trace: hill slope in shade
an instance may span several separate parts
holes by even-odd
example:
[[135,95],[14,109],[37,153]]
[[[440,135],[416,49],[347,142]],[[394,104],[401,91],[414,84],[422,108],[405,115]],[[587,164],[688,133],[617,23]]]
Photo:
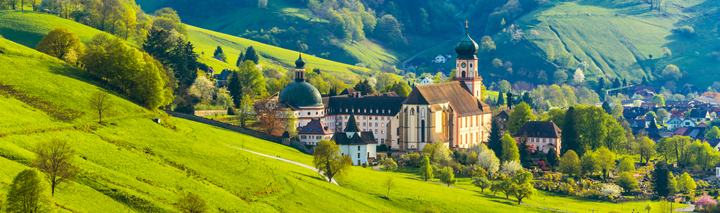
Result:
[[[190,40],[196,48],[196,52],[201,56],[199,61],[213,67],[217,71],[224,69],[238,69],[235,65],[240,52],[251,46],[260,51],[261,57],[261,64],[268,64],[272,66],[281,66],[290,69],[294,67],[294,62],[298,56],[298,52],[264,44],[241,38],[198,28],[192,26],[188,26]],[[0,34],[7,39],[31,48],[34,48],[49,31],[58,26],[66,27],[78,35],[83,42],[87,42],[96,34],[103,32],[85,25],[55,16],[47,14],[29,11],[0,10]],[[308,55],[304,56],[310,68],[318,68],[348,82],[354,79],[358,79],[362,76],[368,76],[375,72],[368,69],[336,62]],[[212,54],[218,45],[222,47],[228,59],[228,63],[222,62],[212,58]],[[132,44],[139,47],[139,44]],[[204,51],[205,55],[201,55]]]
[[[720,69],[720,62],[707,55],[720,50],[720,37],[717,24],[720,2],[709,0],[686,0],[668,1],[667,13],[660,14],[657,10],[651,11],[648,3],[632,0],[607,1],[603,0],[578,0],[568,1],[552,0],[549,4],[541,6],[512,23],[507,23],[506,30],[513,24],[524,31],[524,38],[519,42],[511,42],[509,33],[501,31],[491,35],[497,46],[497,51],[491,54],[479,54],[483,76],[492,81],[501,80],[491,76],[504,76],[505,69],[497,69],[492,66],[492,60],[496,58],[513,63],[513,79],[539,83],[537,79],[518,74],[518,70],[523,69],[529,72],[546,71],[551,81],[552,74],[558,67],[555,60],[560,54],[567,53],[571,54],[575,65],[570,67],[574,71],[580,62],[586,62],[591,66],[584,71],[588,80],[604,77],[628,79],[637,83],[646,75],[659,86],[663,86],[666,80],[661,78],[661,71],[669,64],[676,64],[683,73],[683,78],[676,84],[680,87],[688,82],[704,89],[720,77],[720,73],[714,71]],[[689,26],[695,28],[695,36],[687,37],[673,32],[674,28]],[[423,57],[433,57],[438,54],[447,52],[451,44],[427,52]],[[666,46],[673,54],[667,57],[662,50]],[[445,68],[452,68],[453,63],[445,63]],[[474,39],[479,40],[483,35],[474,34]],[[539,35],[533,35],[532,31],[536,31]]]

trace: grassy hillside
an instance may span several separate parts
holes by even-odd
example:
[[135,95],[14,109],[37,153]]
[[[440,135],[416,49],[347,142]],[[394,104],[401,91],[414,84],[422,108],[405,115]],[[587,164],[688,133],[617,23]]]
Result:
[[[248,31],[269,31],[276,27],[282,29],[286,29],[291,26],[295,29],[299,30],[308,29],[316,30],[317,25],[326,25],[328,21],[315,16],[308,8],[299,8],[296,1],[282,0],[268,1],[267,9],[260,9],[256,7],[251,7],[235,8],[227,13],[204,13],[198,17],[180,17],[189,24],[218,32],[226,33],[230,35],[238,36]],[[323,57],[331,60],[349,64],[363,63],[367,67],[379,68],[384,64],[397,64],[399,61],[391,50],[385,48],[373,42],[367,40],[360,42],[353,42],[352,44],[342,43],[329,43],[322,46],[310,46],[308,51],[313,54],[318,55],[325,53],[329,55]],[[135,1],[144,8],[148,13],[167,5],[154,0],[140,0]],[[291,49],[297,49],[296,45],[291,47],[284,47]],[[322,38],[310,38],[316,40]],[[237,58],[237,54],[233,57]]]
[[[199,62],[208,64],[218,71],[226,68],[231,69],[238,69],[235,65],[240,50],[244,51],[247,47],[252,46],[261,52],[261,63],[272,66],[294,67],[294,62],[297,58],[297,52],[264,44],[241,38],[198,28],[192,26],[188,26],[190,41],[195,45],[198,55],[203,52],[207,55],[201,55]],[[64,26],[75,32],[83,42],[89,41],[95,34],[103,32],[82,24],[55,16],[42,13],[27,11],[0,10],[0,33],[5,38],[31,48],[36,46],[45,34],[57,26]],[[318,68],[348,82],[353,79],[358,79],[362,76],[367,76],[373,73],[368,69],[336,62],[312,56],[305,56],[309,68]],[[222,47],[228,59],[228,64],[212,58],[212,54],[218,45]]]

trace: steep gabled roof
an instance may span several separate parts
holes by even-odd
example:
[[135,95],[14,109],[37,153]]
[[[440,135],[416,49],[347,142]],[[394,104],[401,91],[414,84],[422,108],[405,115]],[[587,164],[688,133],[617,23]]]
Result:
[[346,128],[345,128],[344,132],[360,132],[360,130],[357,124],[354,114],[351,114]]
[[488,105],[474,97],[468,90],[463,82],[455,81],[451,82],[417,86],[410,94],[403,104],[413,104],[428,105],[445,103],[449,103],[455,113],[461,116],[479,115],[482,114],[490,113],[490,109]]
[[552,122],[548,121],[529,121],[513,136],[517,137],[521,137],[525,136],[529,137],[548,138],[561,138],[561,131],[559,127]]
[[352,137],[346,137],[348,136],[344,133],[334,133],[334,134],[331,140],[335,142],[338,145],[359,145],[376,144],[375,138],[373,133],[371,132],[361,132],[359,136],[358,134],[353,134]]

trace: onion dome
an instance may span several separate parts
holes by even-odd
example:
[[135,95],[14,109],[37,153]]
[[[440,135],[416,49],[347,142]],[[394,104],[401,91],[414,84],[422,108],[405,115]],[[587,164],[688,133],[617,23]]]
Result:
[[323,106],[322,97],[319,91],[315,87],[308,83],[303,81],[301,82],[296,81],[290,84],[283,89],[280,93],[278,98],[278,102],[288,104],[295,107],[308,107]]
[[296,68],[300,69],[298,68],[304,68],[305,64],[306,63],[304,59],[303,60],[301,54],[298,59],[295,61],[296,67]]
[[469,36],[467,26],[467,21],[466,23],[466,33],[465,35],[459,43],[455,46],[455,50],[458,55],[459,60],[460,59],[477,59],[476,54],[478,53],[479,47],[477,43]]

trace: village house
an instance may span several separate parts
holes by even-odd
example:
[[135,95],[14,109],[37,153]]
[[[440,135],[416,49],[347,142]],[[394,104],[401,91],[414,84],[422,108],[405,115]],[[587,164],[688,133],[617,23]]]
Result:
[[441,54],[441,55],[436,56],[434,60],[431,62],[441,64],[446,63],[447,59],[444,55]]
[[420,81],[419,81],[418,85],[426,85],[433,84],[434,82],[432,78],[430,77],[421,77]]
[[711,119],[709,111],[707,110],[695,108],[690,111],[689,118],[696,122],[710,121]]
[[330,140],[334,133],[330,128],[325,125],[320,119],[314,119],[303,127],[299,128],[298,133],[299,138],[301,143],[308,145],[316,145],[322,140]]
[[505,127],[510,115],[510,110],[503,110],[498,114],[493,117],[493,118],[497,123],[501,131],[504,131]]
[[557,154],[561,147],[561,131],[559,127],[551,121],[529,121],[513,136],[518,143],[522,143],[523,139],[527,138],[527,143],[529,147],[533,150],[540,151],[547,154],[550,149],[555,149]]
[[375,142],[375,137],[371,131],[360,131],[356,121],[355,116],[351,114],[349,119],[348,124],[343,132],[336,132],[331,139],[333,141],[340,146],[342,155],[350,156],[354,165],[356,166],[366,164],[373,165],[376,159],[376,151],[377,145]]

